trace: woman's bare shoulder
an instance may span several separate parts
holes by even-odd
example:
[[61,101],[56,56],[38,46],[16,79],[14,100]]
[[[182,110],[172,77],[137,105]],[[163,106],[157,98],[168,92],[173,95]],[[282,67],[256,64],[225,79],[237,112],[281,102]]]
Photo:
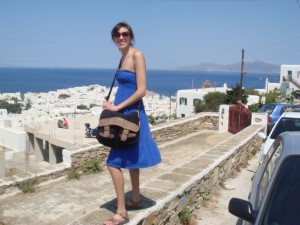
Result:
[[134,57],[138,57],[138,58],[142,57],[143,58],[144,57],[142,52],[140,50],[136,49],[134,49],[133,54]]
[[145,60],[144,56],[142,52],[136,49],[135,50],[133,53],[133,60],[135,65],[135,69],[137,65],[141,65],[145,64]]

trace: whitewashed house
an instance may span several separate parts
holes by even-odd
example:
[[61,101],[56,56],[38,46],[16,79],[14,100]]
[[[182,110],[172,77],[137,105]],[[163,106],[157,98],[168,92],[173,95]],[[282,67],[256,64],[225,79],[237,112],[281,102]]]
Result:
[[[226,93],[229,88],[228,88],[226,84],[225,83],[223,87],[215,87],[196,89],[179,90],[177,93],[177,101],[176,116],[179,117],[186,117],[194,114],[194,109],[195,105],[199,99],[200,100],[203,101],[204,96],[209,93],[212,92],[217,92]],[[257,95],[248,95],[247,104],[247,106],[259,103],[259,96]],[[259,89],[255,89],[260,92],[265,92]]]
[[225,85],[222,87],[213,87],[207,88],[193,89],[181,90],[177,91],[177,101],[176,116],[179,117],[187,117],[194,114],[194,107],[196,103],[200,100],[202,101],[204,96],[208,93],[211,92],[219,92],[226,93],[227,89],[228,89],[227,84],[223,84]]
[[7,118],[7,110],[5,109],[0,109],[0,120],[3,120]]
[[280,92],[288,94],[291,94],[293,91],[300,90],[300,65],[281,65],[280,78]]

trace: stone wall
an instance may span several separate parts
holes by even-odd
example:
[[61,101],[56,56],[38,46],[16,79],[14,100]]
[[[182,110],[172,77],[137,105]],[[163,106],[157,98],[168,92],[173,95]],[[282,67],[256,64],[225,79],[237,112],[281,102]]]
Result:
[[179,214],[184,208],[189,208],[192,213],[197,210],[209,199],[209,195],[227,179],[235,173],[244,164],[252,157],[254,156],[255,152],[259,150],[262,142],[261,138],[257,137],[255,132],[253,136],[249,137],[249,140],[238,148],[232,150],[228,156],[219,162],[209,167],[202,176],[198,179],[190,179],[194,182],[187,182],[183,189],[177,193],[178,194],[168,201],[165,201],[164,205],[158,209],[154,210],[141,221],[140,220],[139,225],[177,225],[181,224],[179,218]]
[[[218,114],[211,113],[210,115],[204,113],[191,117],[187,118],[183,118],[163,124],[156,126],[151,129],[152,135],[157,144],[160,145],[175,139],[181,137],[203,130],[218,130]],[[82,171],[84,164],[87,160],[97,159],[100,163],[102,167],[104,165],[110,149],[99,144],[92,147],[86,147],[78,149],[67,149],[63,150],[64,160],[62,161],[66,162],[74,168]]]
[[218,114],[211,113],[210,115],[203,113],[205,114],[200,114],[187,119],[182,119],[174,123],[152,129],[152,134],[157,144],[161,144],[170,141],[179,137],[182,137],[187,135],[193,133],[197,132],[201,130],[217,130],[218,128]]

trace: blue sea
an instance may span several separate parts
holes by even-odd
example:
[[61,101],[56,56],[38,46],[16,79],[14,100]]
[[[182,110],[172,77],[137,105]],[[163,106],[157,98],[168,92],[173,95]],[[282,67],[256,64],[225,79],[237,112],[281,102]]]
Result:
[[[116,69],[73,69],[61,68],[57,69],[49,68],[0,68],[0,93],[12,93],[19,92],[23,93],[30,92],[44,92],[55,91],[58,89],[64,89],[74,87],[86,86],[96,84],[104,86],[110,86]],[[153,91],[162,95],[169,96],[176,96],[176,91],[183,89],[200,88],[205,80],[209,80],[213,84],[218,87],[223,86],[225,82],[229,88],[240,82],[240,72],[218,72],[196,71],[162,70],[147,70],[147,90]],[[265,87],[265,80],[268,76],[270,82],[279,82],[279,75],[258,73],[246,73],[243,77],[243,87],[246,89],[260,89]]]

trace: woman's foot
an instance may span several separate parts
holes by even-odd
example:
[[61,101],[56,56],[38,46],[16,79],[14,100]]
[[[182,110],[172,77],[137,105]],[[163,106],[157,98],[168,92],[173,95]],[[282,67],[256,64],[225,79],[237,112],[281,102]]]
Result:
[[143,208],[143,204],[142,204],[141,200],[136,202],[132,200],[128,200],[127,202],[126,200],[126,209],[133,210],[138,210]]
[[116,212],[116,214],[114,216],[103,223],[105,225],[121,225],[125,224],[129,222],[129,219],[127,213],[125,215],[119,212]]
[[[126,200],[125,206],[127,210],[138,210],[143,208],[143,205],[141,201],[136,202],[132,200],[128,200],[127,202]],[[117,208],[117,202],[115,205],[115,208]]]

